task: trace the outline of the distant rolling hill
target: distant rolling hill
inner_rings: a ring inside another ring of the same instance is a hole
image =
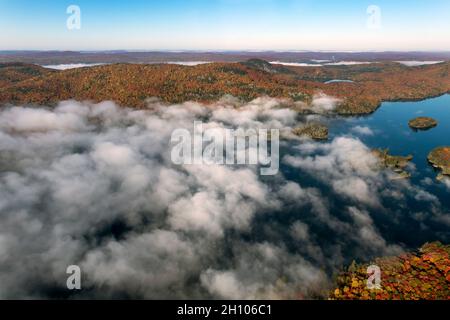
[[[28,79],[34,77],[45,75],[54,72],[51,70],[47,69],[40,66],[21,63],[0,63],[0,88],[9,85]]]
[[[242,63],[213,63],[194,66],[186,66],[166,64],[115,64],[61,71],[55,71],[33,65],[20,63],[0,64],[0,103],[49,105],[68,99],[100,101],[112,100],[124,106],[140,108],[145,106],[145,100],[150,97],[157,97],[168,103],[177,103],[190,100],[204,102],[216,101],[227,93],[246,101],[262,96],[288,98],[293,101],[310,102],[314,94],[322,93],[342,99],[337,111],[342,114],[366,114],[374,111],[383,100],[417,100],[450,92],[450,62],[417,67],[409,67],[394,63],[379,63],[343,66],[305,67],[295,67],[275,65],[259,59],[253,59]],[[330,84],[323,83],[333,79],[345,79],[355,81],[352,83],[337,82]]]
[[[261,59],[269,61],[302,62],[313,60],[348,61],[363,61],[380,62],[406,60],[424,60],[445,61],[450,60],[450,52],[405,52],[393,51],[375,52],[315,51],[288,51],[284,52],[274,51],[262,51],[258,52],[238,51],[183,51],[179,52],[169,51],[136,51],[116,50],[114,51],[93,51],[85,52],[75,51],[0,51],[0,63],[5,62],[20,62],[44,65],[78,63],[161,63],[171,61],[200,61],[223,62],[234,62],[245,61],[249,59]]]

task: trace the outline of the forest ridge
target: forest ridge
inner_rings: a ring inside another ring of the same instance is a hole
[[[58,71],[27,63],[0,63],[0,104],[22,104],[51,105],[63,100],[74,99],[81,101],[88,100],[98,102],[105,100],[112,100],[123,106],[139,108],[144,107],[147,97],[157,97],[168,103],[179,103],[187,101],[210,102],[216,101],[225,95],[232,95],[246,102],[261,96],[267,96],[309,103],[314,95],[321,93],[341,99],[336,111],[341,114],[366,114],[375,111],[383,101],[418,100],[440,95],[450,92],[450,62],[412,67],[393,62],[379,62],[355,65],[304,67],[277,65],[260,59],[251,59],[244,62],[233,63],[220,62],[189,66],[170,64],[128,64],[122,63]],[[324,83],[334,79],[346,79],[354,82]]]

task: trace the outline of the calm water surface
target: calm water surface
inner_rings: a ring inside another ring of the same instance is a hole
[[[427,157],[430,151],[439,146],[450,146],[450,94],[439,97],[417,102],[386,102],[374,113],[369,116],[349,119],[345,120],[341,119],[332,120],[330,124],[330,138],[354,132],[366,145],[372,148],[388,148],[393,155],[414,155],[413,163],[416,167],[411,180],[415,184],[420,184],[425,178],[430,178],[431,185],[426,189],[438,197],[450,209],[450,194],[441,182],[436,181],[437,172],[428,164]],[[409,120],[420,116],[432,117],[440,123],[436,128],[424,131],[414,131],[408,125]],[[373,131],[373,135],[356,134],[353,130],[355,126],[368,127]]]
[[[416,249],[426,242],[437,240],[448,243],[450,239],[450,227],[435,217],[435,212],[448,217],[450,213],[450,189],[436,179],[437,173],[427,162],[427,155],[433,148],[450,144],[450,95],[445,95],[440,97],[417,102],[386,102],[372,115],[361,117],[338,117],[331,119],[325,119],[330,129],[330,138],[328,143],[337,137],[346,136],[361,140],[367,147],[389,149],[392,155],[413,155],[412,177],[409,181],[411,187],[401,202],[388,197],[381,197],[382,208],[373,208],[350,201],[339,196],[330,188],[330,184],[325,183],[309,172],[282,163],[280,169],[285,177],[300,184],[304,188],[315,188],[321,191],[323,201],[328,206],[331,215],[341,221],[349,222],[347,211],[350,206],[355,206],[369,213],[375,228],[388,244],[398,245],[406,249]],[[350,235],[344,236],[326,226],[307,209],[300,209],[296,208],[283,208],[283,212],[275,212],[268,222],[266,217],[262,223],[269,223],[272,228],[288,228],[296,221],[302,221],[307,224],[317,244],[327,256],[333,255],[333,247],[338,246],[347,263],[354,259],[360,260],[369,260],[374,257],[368,252],[358,250],[359,244]],[[408,127],[408,120],[420,116],[434,117],[439,123],[438,127],[427,131],[414,131]],[[416,188],[427,192],[438,199],[437,204],[417,199],[415,192]],[[305,254],[304,250],[296,243],[290,243],[285,239],[284,243],[292,246],[292,250]],[[287,153],[301,155],[291,146],[281,150],[282,154]],[[270,234],[264,229],[257,237],[261,240]],[[386,184],[386,190],[390,189],[392,185]]]

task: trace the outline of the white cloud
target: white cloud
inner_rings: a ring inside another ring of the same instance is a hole
[[[445,185],[450,192],[450,178],[444,178],[442,181]]]
[[[415,66],[430,65],[436,64],[444,62],[445,61],[396,61],[396,62],[406,66],[413,67]]]
[[[101,284],[105,290],[113,290],[110,294],[114,296],[115,292],[125,292],[133,295],[156,299],[171,298],[170,290],[179,290],[192,272],[198,267],[197,255],[191,243],[182,239],[177,233],[163,230],[155,230],[131,237],[124,242],[110,241],[103,247],[90,251],[81,265],[82,269],[89,275],[93,282]]]
[[[192,131],[194,120],[200,117],[212,119],[205,124],[215,126],[282,127],[294,123],[294,112],[279,107],[280,101],[269,99],[260,99],[246,105],[240,105],[241,113],[234,112],[236,100],[227,98],[219,102],[217,107],[212,109],[195,103],[167,106],[153,100],[151,110],[121,109],[109,101],[93,105],[65,101],[54,109],[14,107],[0,111],[0,167],[5,171],[0,178],[0,211],[3,215],[0,230],[0,258],[4,263],[0,267],[1,297],[23,297],[32,294],[46,296],[39,288],[56,286],[64,278],[67,265],[80,264],[94,287],[101,284],[109,288],[102,295],[112,297],[118,290],[136,297],[190,297],[186,287],[190,277],[201,272],[204,265],[197,265],[197,259],[216,260],[222,256],[225,244],[224,236],[227,231],[248,232],[255,216],[259,211],[277,209],[281,203],[277,195],[260,178],[256,167],[194,166],[174,166],[170,159],[170,136],[173,130],[182,127]],[[116,240],[108,230],[116,224],[132,232],[124,239]],[[23,262],[31,255],[35,257],[31,264]],[[14,264],[20,264],[21,268],[9,269]],[[207,247],[215,242],[215,248]]]
[[[293,62],[273,61],[269,63],[274,64],[289,66],[302,67],[314,67],[333,66],[338,66],[355,65],[359,65],[375,63],[375,62],[352,61],[347,61],[331,62],[327,62],[328,60],[310,60],[318,63],[303,63]],[[326,62],[328,63],[322,63]]]
[[[291,232],[294,238],[301,241],[309,240],[309,230],[308,225],[299,221],[296,221],[291,227]]]
[[[377,173],[374,169],[376,166],[377,160],[370,151],[360,140],[348,137],[339,137],[326,144],[315,143],[303,144],[297,148],[307,155],[313,154],[318,150],[326,153],[323,155],[312,155],[307,157],[301,158],[289,156],[285,156],[285,161],[291,165],[299,167],[303,167],[310,170],[316,170],[323,173],[323,176],[328,178],[328,175],[338,178],[347,176],[353,174],[363,177],[376,177]]]
[[[324,64],[317,63],[311,64],[313,63],[302,63],[290,62],[276,61],[272,61],[271,64],[275,64],[288,66],[301,67],[322,67],[323,65]]]
[[[368,184],[362,179],[358,177],[352,177],[348,178],[345,178],[337,180],[333,183],[333,187],[336,192],[348,197],[354,199],[359,202],[376,206],[379,205],[379,201],[373,193]]]
[[[84,129],[85,125],[84,119],[80,115],[67,112],[64,112],[64,110],[58,109],[54,112],[44,109],[35,109],[14,107],[3,112],[0,121],[0,129],[5,131],[28,132],[41,132],[53,130],[60,130],[71,131]]]
[[[359,125],[352,128],[352,132],[356,133],[356,134],[368,136],[373,136],[374,134],[373,130],[370,127],[366,126],[361,126]]]
[[[377,62],[372,62],[354,61],[340,61],[338,62],[328,63],[325,65],[332,66],[338,66],[355,65],[360,65],[376,63]]]
[[[415,199],[419,201],[430,201],[437,202],[439,201],[437,197],[426,191],[422,190],[418,190],[417,194],[415,195]]]
[[[44,68],[59,70],[64,70],[80,68],[88,67],[92,67],[96,66],[105,65],[105,63],[78,63],[76,64],[67,64],[47,65],[43,65]]]
[[[324,94],[318,94],[313,96],[313,99],[311,104],[311,108],[313,112],[321,114],[324,113],[329,113],[335,110],[340,100],[336,98],[328,96]]]
[[[170,64],[172,64],[188,66],[195,66],[203,64],[212,63],[208,61],[170,61],[165,63]]]
[[[170,159],[170,135],[175,128],[193,129],[193,120],[202,119],[207,126],[288,129],[298,125],[295,112],[283,107],[283,101],[264,97],[245,104],[229,97],[209,106],[193,103],[166,105],[152,99],[148,109],[136,110],[121,108],[110,102],[87,104],[70,101],[62,103],[53,109],[16,107],[1,109],[0,117],[0,298],[52,298],[65,287],[67,265],[79,264],[85,276],[82,285],[86,290],[74,296],[82,298],[191,298],[305,298],[320,295],[329,284],[331,273],[351,259],[366,258],[368,253],[379,256],[396,250],[377,227],[373,212],[384,214],[383,198],[395,199],[399,204],[412,195],[427,196],[405,182],[391,182],[376,168],[376,160],[361,140],[341,136],[328,143],[295,140],[282,142],[288,154],[283,160],[291,172],[303,174],[297,179],[281,174],[266,180],[259,176],[257,168],[250,166],[174,166]],[[336,199],[353,209],[336,211]],[[399,215],[386,215],[394,227]],[[426,214],[445,219],[439,212],[430,210]],[[431,206],[438,207],[436,201],[429,201]],[[293,241],[297,246],[285,245]]]
[[[318,294],[321,287],[327,282],[327,278],[323,271],[314,267],[300,256],[287,254],[284,249],[267,243],[252,245],[244,245],[236,252],[235,261],[236,259],[235,268],[228,270],[219,270],[209,269],[201,275],[201,281],[204,287],[210,292],[222,299],[286,299],[294,297],[299,298],[307,296],[313,293]],[[286,265],[285,271],[280,272],[278,265]]]

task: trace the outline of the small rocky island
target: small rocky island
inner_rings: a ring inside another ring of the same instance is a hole
[[[292,130],[292,133],[298,136],[306,136],[313,139],[318,140],[327,140],[328,138],[328,127],[320,123],[312,122],[300,127],[296,128]]]
[[[443,171],[437,176],[438,180],[442,180],[446,176],[450,177],[450,147],[439,147],[435,149],[428,155],[428,160],[433,166],[434,167],[439,169]]]
[[[389,154],[389,149],[384,150],[378,149],[371,151],[375,157],[379,159],[380,165],[383,168],[389,169],[393,171],[399,175],[395,179],[403,179],[410,178],[411,174],[405,170],[409,163],[414,157],[411,155],[405,157],[403,156],[394,156]]]
[[[412,129],[417,130],[427,130],[435,127],[439,124],[438,123],[435,119],[428,117],[419,117],[409,121],[409,125]]]

